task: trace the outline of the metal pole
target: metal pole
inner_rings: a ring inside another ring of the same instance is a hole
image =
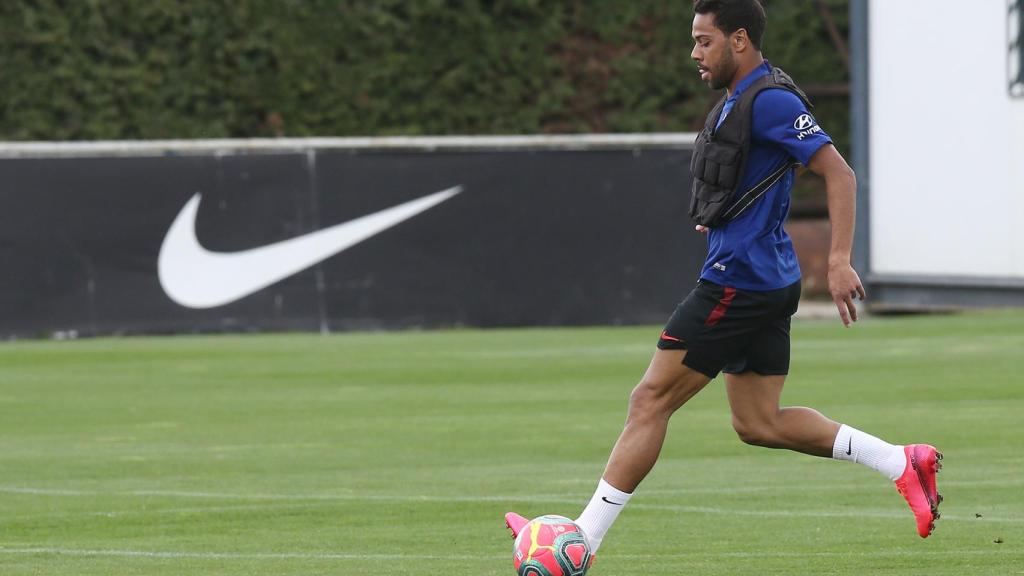
[[[854,240],[853,264],[866,285],[871,275],[870,244],[870,229],[869,98],[869,0],[850,0],[850,45],[851,75],[850,82],[851,154],[852,166],[857,176],[856,233]]]

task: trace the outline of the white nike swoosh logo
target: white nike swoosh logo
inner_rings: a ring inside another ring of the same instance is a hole
[[[406,220],[458,194],[463,187],[457,186],[308,234],[261,247],[235,252],[211,252],[199,243],[195,230],[196,217],[202,194],[197,193],[187,202],[170,227],[163,241],[158,260],[158,274],[162,288],[171,299],[182,306],[199,309],[221,306],[238,300],[314,265],[350,247]]]

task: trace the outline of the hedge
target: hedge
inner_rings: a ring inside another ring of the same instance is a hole
[[[691,2],[682,0],[160,0],[5,0],[0,7],[0,138],[10,140],[62,140],[426,134],[500,134],[687,131],[697,129],[715,97],[699,80],[690,53]],[[813,2],[769,1],[769,26],[764,48],[772,62],[787,69],[798,82],[845,83],[848,77]],[[846,97],[819,98],[818,118],[844,149],[848,138]],[[827,1],[841,31],[847,27],[847,0]]]

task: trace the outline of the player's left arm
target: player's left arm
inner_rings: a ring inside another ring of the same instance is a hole
[[[865,290],[857,273],[852,266],[851,261],[856,209],[856,176],[845,160],[830,142],[820,147],[809,160],[807,167],[813,172],[824,178],[826,185],[828,210],[831,226],[831,243],[828,264],[828,278],[829,292],[839,311],[840,316],[845,326],[857,320],[857,311],[854,300],[859,297],[862,301],[866,296]]]

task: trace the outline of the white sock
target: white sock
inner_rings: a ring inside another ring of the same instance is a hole
[[[588,541],[592,553],[596,553],[605,535],[632,494],[623,492],[610,485],[602,478],[599,483],[598,487],[587,506],[575,522],[579,525]]]
[[[892,445],[876,437],[845,425],[841,425],[833,446],[833,459],[844,460],[859,463],[880,472],[894,481],[903,475],[906,465],[906,458],[903,446]]]

